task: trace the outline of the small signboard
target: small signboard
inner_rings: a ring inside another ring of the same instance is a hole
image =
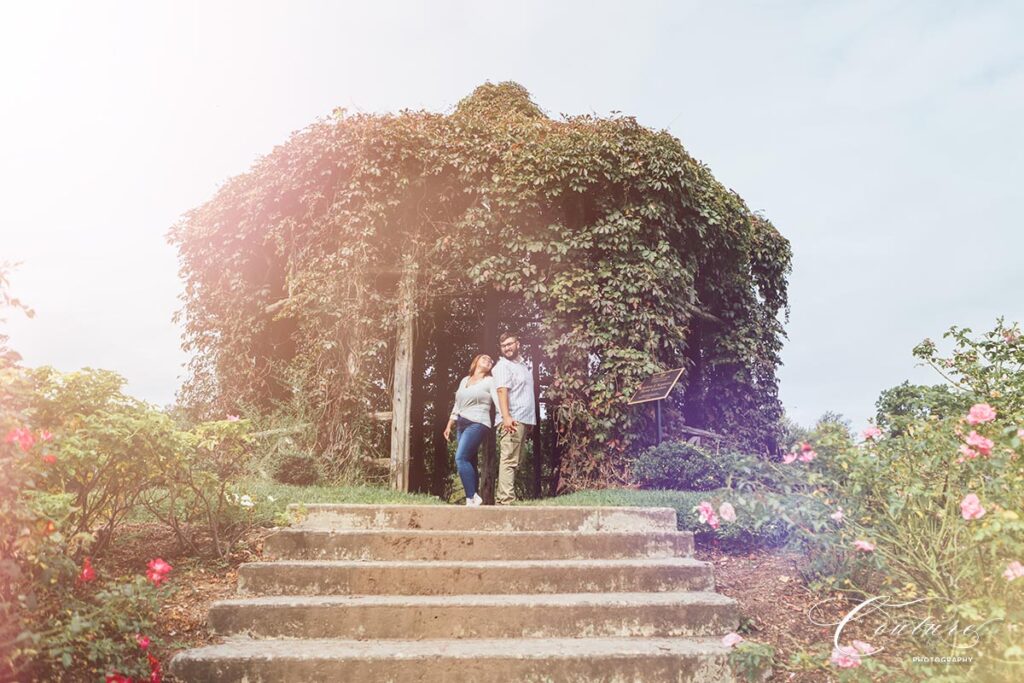
[[[644,380],[628,403],[630,405],[652,401],[662,400],[667,397],[683,372],[682,368],[655,374]]]

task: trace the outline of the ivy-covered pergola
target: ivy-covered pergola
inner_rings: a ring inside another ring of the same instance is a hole
[[[450,113],[350,114],[342,110],[303,129],[223,187],[171,230],[170,239],[179,249],[184,295],[185,349],[194,353],[190,376],[180,398],[197,413],[300,403],[316,427],[318,446],[330,472],[339,474],[384,446],[373,416],[389,418],[393,484],[402,489],[442,490],[449,456],[441,434],[457,381],[475,352],[497,353],[497,336],[504,328],[520,331],[543,387],[545,464],[553,491],[627,483],[629,455],[653,440],[652,410],[626,404],[631,392],[651,373],[681,366],[686,372],[664,411],[669,435],[684,425],[723,434],[732,447],[762,453],[776,450],[781,413],[776,383],[791,256],[789,244],[766,218],[754,213],[666,132],[647,129],[626,115],[547,117],[520,84],[482,84]]]

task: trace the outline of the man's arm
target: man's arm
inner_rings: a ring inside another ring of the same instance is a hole
[[[504,366],[503,361],[499,361],[492,372],[495,384],[498,408],[502,418],[502,429],[505,433],[513,431],[515,427],[515,423],[510,414],[510,404],[509,395],[512,377],[508,369]]]
[[[509,400],[509,391],[508,387],[497,387],[497,392],[499,409],[502,417],[502,428],[507,432],[513,431],[515,427],[515,422],[510,415]]]

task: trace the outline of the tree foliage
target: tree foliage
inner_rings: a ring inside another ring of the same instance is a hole
[[[626,407],[628,397],[646,375],[669,368],[686,367],[682,390],[676,389],[667,419],[670,429],[683,422],[726,434],[736,446],[760,452],[775,450],[780,414],[775,373],[784,332],[778,314],[787,309],[786,282],[791,256],[789,244],[768,220],[750,211],[738,195],[724,187],[667,132],[649,130],[627,115],[547,117],[519,84],[481,85],[449,114],[407,111],[392,115],[350,114],[342,110],[299,131],[244,173],[229,180],[211,200],[187,214],[168,236],[178,248],[184,282],[185,349],[194,353],[191,376],[181,398],[196,409],[233,410],[242,404],[265,408],[300,393],[318,408],[319,446],[329,453],[349,452],[371,431],[364,415],[389,406],[392,340],[399,310],[395,300],[400,272],[414,272],[420,325],[429,318],[452,348],[473,347],[480,335],[473,327],[489,291],[501,297],[503,322],[514,327],[532,319],[548,386],[545,397],[558,429],[565,486],[622,482],[627,475],[624,454],[650,441],[650,407]],[[415,382],[449,381],[448,372],[427,360]]]

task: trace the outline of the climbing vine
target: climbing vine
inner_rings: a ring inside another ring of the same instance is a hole
[[[489,290],[501,293],[503,318],[534,320],[548,384],[545,397],[559,434],[563,488],[622,483],[628,478],[625,454],[650,440],[650,409],[625,406],[630,394],[649,373],[680,366],[687,369],[667,413],[669,429],[684,423],[725,434],[735,446],[760,452],[775,450],[780,412],[775,374],[784,333],[779,317],[787,308],[786,282],[791,256],[788,242],[765,218],[753,213],[667,132],[647,129],[626,115],[547,117],[519,84],[482,84],[449,114],[404,111],[396,115],[349,114],[342,109],[298,132],[243,174],[228,181],[210,201],[187,214],[168,236],[179,251],[184,292],[185,349],[193,353],[191,374],[180,398],[195,410],[229,410],[244,404],[263,409],[302,393],[317,409],[321,446],[328,451],[353,448],[369,411],[387,408],[399,277],[413,268],[419,312],[474,310]],[[442,334],[457,335],[459,320],[433,317]],[[441,381],[428,367],[417,379]]]

